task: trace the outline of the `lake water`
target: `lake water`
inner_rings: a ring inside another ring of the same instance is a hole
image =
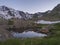
[[[47,21],[43,20],[39,20],[36,22],[34,23],[41,24],[49,24],[60,23],[60,21]]]
[[[41,37],[48,36],[46,34],[38,33],[33,31],[29,31],[25,32],[25,30],[23,33],[13,32],[12,33],[13,36],[17,38],[28,38],[37,37]]]

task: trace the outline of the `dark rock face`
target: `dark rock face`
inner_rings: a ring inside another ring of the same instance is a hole
[[[60,11],[60,4],[59,4],[51,11]]]
[[[9,8],[5,6],[1,6],[0,9],[2,11],[4,11],[9,10],[7,11],[11,10]]]
[[[43,16],[41,18],[44,20],[52,20],[50,21],[56,20],[60,20],[60,4],[59,4],[56,6],[50,11],[45,12]]]

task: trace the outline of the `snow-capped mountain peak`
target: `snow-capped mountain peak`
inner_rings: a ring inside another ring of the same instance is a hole
[[[0,17],[4,18],[5,19],[17,18],[22,19],[31,19],[34,15],[35,14],[31,14],[27,12],[26,14],[25,12],[13,9],[6,6],[0,6]],[[40,16],[42,14],[39,13],[38,15]]]

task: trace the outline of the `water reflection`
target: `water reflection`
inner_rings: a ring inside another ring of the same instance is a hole
[[[43,20],[39,20],[36,22],[34,23],[43,24],[49,24],[60,23],[60,21],[47,21]]]
[[[24,31],[23,33],[13,32],[12,33],[13,36],[17,38],[27,38],[38,37],[43,37],[48,35],[40,33],[39,33],[32,31],[26,31],[28,32]]]

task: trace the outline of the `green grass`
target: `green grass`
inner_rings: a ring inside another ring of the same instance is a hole
[[[0,42],[0,45],[60,45],[60,39],[58,38],[47,38],[41,39],[37,38],[35,39],[22,39],[24,40],[18,39],[10,39],[3,42]]]

